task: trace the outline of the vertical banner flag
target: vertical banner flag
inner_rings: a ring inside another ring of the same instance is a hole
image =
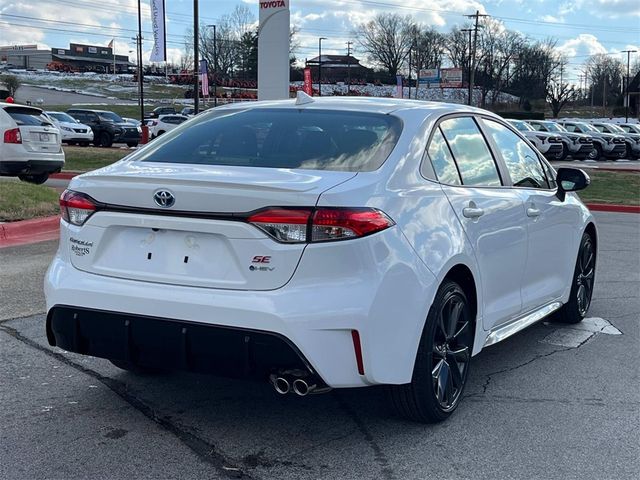
[[[199,74],[199,78],[202,90],[203,97],[209,96],[208,66],[206,60],[200,60]]]
[[[290,40],[290,17],[289,0],[258,0],[259,11],[258,44],[258,100],[276,100],[289,98],[290,68],[289,62]]]
[[[303,90],[307,95],[311,96],[313,95],[312,78],[311,68],[308,67],[304,69],[304,83]]]
[[[151,15],[154,44],[151,53],[150,62],[167,62],[166,47],[166,36],[165,13],[165,0],[150,0]]]
[[[403,80],[401,75],[397,75],[397,89],[396,98],[403,98]]]

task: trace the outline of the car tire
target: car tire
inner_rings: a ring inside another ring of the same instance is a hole
[[[588,157],[589,159],[598,161],[603,160],[603,154],[602,147],[598,144],[594,143],[594,147],[592,151],[589,155]]]
[[[398,414],[410,420],[425,423],[435,423],[447,419],[457,407],[461,399],[468,375],[473,341],[473,323],[471,306],[463,289],[455,282],[446,280],[439,289],[431,306],[418,348],[411,383],[402,385],[391,385],[388,390],[391,403]]]
[[[138,142],[128,142],[127,145],[128,147],[133,148],[138,146]]]
[[[99,146],[104,148],[108,148],[112,146],[113,144],[113,139],[112,135],[107,132],[102,132],[99,137]]]
[[[149,375],[165,373],[165,370],[158,368],[154,368],[141,366],[129,361],[116,359],[109,359],[110,362],[115,366],[123,370],[139,375]]]
[[[65,143],[67,143],[67,145],[71,146],[75,146],[76,144],[76,142],[70,141]]]
[[[44,173],[40,174],[20,175],[17,177],[22,181],[33,184],[39,185],[43,184],[47,181],[49,177],[49,173]]]
[[[86,141],[84,142],[80,142],[79,145],[83,147],[88,147],[90,144],[90,142]]]
[[[563,144],[563,149],[558,158],[559,161],[563,161],[566,160],[569,154],[569,150],[568,146],[564,143]]]
[[[594,241],[590,234],[585,232],[582,237],[574,271],[570,295],[569,299],[558,312],[557,316],[557,320],[563,323],[569,323],[573,324],[578,323],[583,320],[587,313],[591,302],[595,277],[596,257],[596,250]]]
[[[633,154],[632,153],[632,147],[628,144],[627,143],[625,150],[624,156],[620,158],[628,159],[629,160],[634,158]]]

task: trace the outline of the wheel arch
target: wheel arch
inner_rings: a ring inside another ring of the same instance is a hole
[[[463,263],[458,263],[450,268],[441,280],[440,285],[447,280],[452,280],[459,284],[465,293],[472,309],[472,315],[474,334],[474,342],[472,350],[472,355],[478,354],[483,345],[484,331],[481,327],[482,323],[479,319],[479,315],[481,310],[479,291],[479,284],[469,266]]]

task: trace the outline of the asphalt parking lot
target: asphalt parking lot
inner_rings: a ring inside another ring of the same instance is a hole
[[[559,324],[541,323],[475,356],[463,403],[452,418],[440,425],[416,425],[394,417],[386,405],[384,388],[334,391],[328,394],[304,397],[278,396],[269,385],[179,373],[140,377],[118,370],[105,360],[84,357],[49,347],[45,339],[42,276],[57,246],[57,241],[0,249],[0,479],[78,478],[107,479],[133,478],[378,479],[494,479],[633,479],[640,470],[640,386],[638,372],[640,326],[640,214],[596,213],[600,237],[599,260],[594,297],[589,317],[609,321],[613,328],[598,327],[598,332],[571,329]],[[605,325],[599,320],[592,320],[591,325]]]

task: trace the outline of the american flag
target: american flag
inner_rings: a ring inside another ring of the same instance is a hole
[[[208,73],[207,60],[200,60],[199,75],[201,84],[202,94],[204,97],[209,96],[209,86]]]

